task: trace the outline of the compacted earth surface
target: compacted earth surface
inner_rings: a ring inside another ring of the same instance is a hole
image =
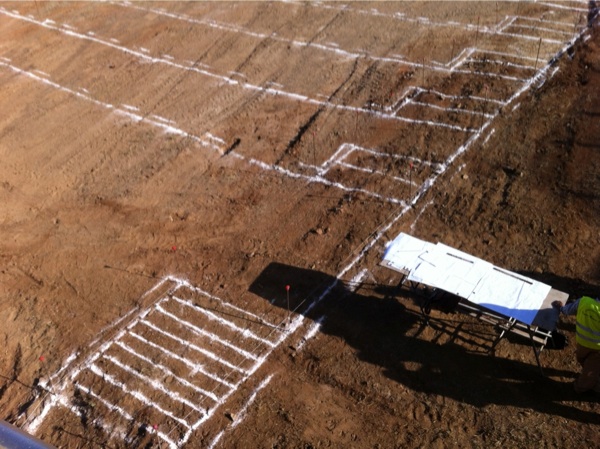
[[[574,393],[571,385],[577,374],[573,317],[561,317],[557,327],[567,344],[546,347],[540,355],[541,373],[528,340],[508,335],[489,353],[498,330],[467,315],[433,309],[427,322],[421,314],[418,295],[398,286],[401,275],[380,265],[387,244],[401,232],[454,247],[576,297],[600,294],[600,34],[597,5],[594,1],[539,2],[37,2],[0,2],[0,108],[0,417],[56,447],[303,448],[505,447],[524,448],[599,447],[600,439],[599,395]]]

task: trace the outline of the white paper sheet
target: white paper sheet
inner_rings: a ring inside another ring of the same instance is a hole
[[[427,251],[428,248],[432,248],[436,245],[421,240],[406,234],[401,233],[389,244],[384,255],[383,260],[392,268],[400,270],[412,271],[416,266],[418,262],[418,257],[422,254]]]
[[[550,286],[502,269],[494,267],[481,280],[470,296],[466,299],[477,304],[518,320],[526,324],[531,324],[551,289]]]
[[[424,283],[433,287],[439,288],[467,299],[481,279],[489,270],[493,268],[493,265],[475,257],[442,244],[438,244],[429,251],[421,256],[422,263],[417,266],[409,275],[409,280],[412,280]]]
[[[552,287],[507,270],[501,269],[486,261],[442,244],[434,245],[402,233],[388,246],[384,259],[388,266],[410,272],[407,279],[441,289],[506,316],[514,318],[526,324],[531,324]]]

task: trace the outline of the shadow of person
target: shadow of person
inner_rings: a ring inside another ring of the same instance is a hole
[[[445,343],[425,340],[421,333],[424,323],[421,315],[404,291],[400,293],[389,288],[383,289],[374,284],[366,295],[353,292],[353,286],[347,286],[334,277],[321,272],[271,262],[250,286],[250,292],[269,300],[274,297],[282,284],[292,285],[295,293],[290,299],[290,309],[313,320],[325,314],[326,319],[320,330],[324,333],[341,338],[357,351],[360,360],[382,367],[387,377],[416,391],[443,396],[478,407],[490,404],[516,406],[581,422],[600,424],[600,416],[564,403],[571,401],[581,402],[596,399],[576,395],[570,383],[561,382],[540,375],[536,365],[491,356],[482,348],[471,350],[462,342],[470,336],[456,335]],[[461,330],[456,320],[436,319],[435,326],[442,331],[459,334]],[[573,376],[573,373],[545,368],[549,375]],[[285,300],[271,301],[274,305],[285,308],[287,304]]]

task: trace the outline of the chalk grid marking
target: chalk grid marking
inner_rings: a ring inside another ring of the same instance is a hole
[[[180,63],[176,62],[172,56],[164,55],[153,57],[148,55],[149,50],[142,47],[140,51],[120,45],[119,41],[113,38],[101,39],[92,32],[85,34],[74,31],[71,27],[56,24],[53,20],[47,19],[43,21],[35,20],[28,16],[21,15],[17,10],[9,11],[0,6],[0,13],[16,19],[23,20],[64,34],[71,37],[87,40],[104,45],[138,58],[145,62],[156,63],[179,69],[193,72],[231,86],[235,86],[252,91],[258,91],[264,94],[286,97],[293,101],[303,102],[322,107],[335,108],[351,111],[370,112],[363,108],[347,106],[315,99],[298,93],[287,91],[282,87],[274,90],[273,86],[262,86],[236,80],[231,77],[213,72],[210,67],[200,64],[201,68],[194,67],[195,63],[191,61]],[[427,67],[428,70],[441,70],[447,73],[462,73],[477,76],[484,75],[494,75],[502,79],[504,75],[471,70],[459,70],[459,65],[463,65],[465,59],[459,59],[454,65],[448,64],[432,63],[427,65],[403,59],[387,58],[378,58],[382,61],[411,66],[415,68]],[[158,14],[162,14],[174,19],[190,21],[188,17],[167,13],[163,10],[153,10],[136,6],[135,9],[144,9]],[[441,24],[419,19],[415,21],[433,27],[449,26],[450,22]],[[482,32],[486,31],[493,36],[503,36],[500,29],[476,28]],[[349,53],[342,56],[353,59],[364,56],[374,59],[374,55],[359,53]],[[319,49],[339,52],[339,48],[335,46],[330,47],[316,46],[312,42],[310,46]],[[227,30],[245,34],[254,34],[237,26]],[[282,42],[302,46],[309,46],[308,42],[299,43],[283,38]],[[560,47],[565,42],[543,39],[544,42]],[[403,121],[405,117],[385,114],[384,117]],[[528,37],[519,34],[509,35],[515,39],[522,39]],[[477,51],[485,52],[485,49],[466,49],[467,54]],[[203,21],[193,20],[193,23],[212,24],[212,21]],[[466,29],[475,29],[474,25],[460,25]],[[527,79],[508,77],[512,80],[525,82]],[[115,3],[114,5],[134,7],[127,3]],[[444,124],[424,122],[436,126],[448,126]],[[399,19],[404,21],[409,20],[402,15]],[[344,7],[344,10],[350,11],[353,9]],[[537,41],[538,37],[529,37]],[[275,36],[268,37],[278,40]],[[554,50],[549,53],[554,55]]]
[[[332,157],[319,166],[310,166],[315,174],[305,174],[297,172],[278,166],[273,166],[252,158],[246,158],[237,152],[230,153],[239,158],[246,159],[250,164],[259,166],[267,170],[275,170],[282,174],[292,178],[298,178],[339,188],[344,191],[360,193],[396,204],[405,204],[405,200],[395,197],[388,197],[373,191],[349,186],[342,183],[329,180],[326,175],[334,166],[341,166],[354,170],[366,172],[372,175],[387,176],[390,175],[368,168],[349,164],[343,160],[353,153],[363,152],[378,158],[395,159],[404,159],[418,166],[435,167],[441,165],[417,158],[386,153],[352,144],[342,144]],[[142,123],[159,129],[163,132],[189,138],[205,147],[222,154],[226,142],[208,132],[201,137],[195,135],[168,123],[163,117],[155,116],[145,117],[133,106],[125,104],[118,106],[103,102],[86,93],[66,87],[40,76],[32,71],[28,71],[12,64],[10,59],[0,56],[0,66],[38,82],[91,103],[96,106],[106,109],[137,123]],[[401,183],[409,183],[405,178],[395,176],[395,180]],[[308,164],[299,163],[303,166],[309,168]],[[411,184],[416,185],[413,181]]]
[[[89,410],[89,401],[106,412],[94,419],[94,424],[102,428],[112,437],[131,443],[127,429],[141,429],[153,433],[171,448],[177,448],[186,443],[193,432],[214,415],[216,410],[251,376],[262,366],[268,355],[299,327],[304,319],[297,317],[284,328],[212,295],[178,278],[168,276],[150,291],[156,290],[168,283],[174,283],[154,304],[137,314],[112,338],[104,342],[80,363],[74,364],[75,355],[66,360],[64,367],[41,385],[53,393],[38,416],[25,427],[33,434],[55,407],[64,407],[82,418]],[[188,296],[204,299],[230,313],[219,314],[212,308],[200,306]],[[254,328],[240,326],[240,318],[254,324]],[[120,397],[119,404],[109,400],[107,392],[112,392],[112,397]],[[144,420],[137,418],[140,409],[145,409]],[[258,390],[264,387],[272,375],[259,384]],[[111,416],[112,425],[106,424],[106,416]]]
[[[153,63],[161,63],[174,68],[194,71],[201,75],[244,89],[259,90],[268,95],[283,95],[291,100],[353,112],[373,115],[385,120],[400,120],[407,123],[446,128],[467,133],[477,133],[478,129],[461,127],[441,120],[417,120],[401,112],[407,105],[435,110],[441,113],[481,116],[479,131],[487,126],[498,114],[464,108],[460,109],[440,106],[429,101],[419,101],[418,97],[424,93],[433,93],[448,100],[459,100],[460,96],[413,86],[406,89],[399,100],[390,106],[385,105],[379,106],[374,110],[336,104],[311,98],[279,88],[252,85],[210,71],[210,67],[199,69],[175,62],[172,56],[151,57],[147,48],[140,52],[120,45],[117,39],[111,38],[104,40],[96,37],[91,31],[86,34],[77,33],[74,28],[64,24],[58,25],[49,18],[42,22],[19,14],[17,10],[8,11],[0,6],[0,13],[64,33],[69,36],[93,41]],[[508,80],[516,83],[515,90],[520,91],[516,86],[527,86],[544,70],[510,61],[524,60],[530,62],[538,58],[470,47],[465,49],[447,64],[433,62],[427,66],[428,70],[443,70],[449,73],[461,73],[474,76],[484,75],[493,78]],[[278,166],[273,167],[261,161],[234,153],[236,157],[267,170],[273,170],[290,177],[328,185],[349,192],[359,193],[395,204],[405,205],[414,198],[403,198],[363,188],[356,188],[339,181],[333,181],[326,176],[329,169],[335,166],[377,177],[385,176],[400,184],[413,184],[412,179],[407,181],[401,173],[382,172],[376,169],[346,162],[342,159],[325,161],[321,166],[313,167],[315,174],[309,175]],[[9,60],[3,57],[3,65],[61,90],[71,93],[134,120],[158,127],[166,132],[188,137],[223,154],[225,141],[208,133],[199,137],[176,127],[171,120],[158,116],[143,117],[135,106],[125,105],[116,107],[90,97],[86,89],[81,89],[85,94],[59,85],[43,77],[8,64]],[[517,16],[508,16],[495,27],[489,29],[485,27],[477,30],[493,35],[505,36],[504,31],[518,20],[529,21],[536,25],[529,25],[527,29],[546,30],[548,25],[563,27],[568,23]],[[524,78],[477,71],[461,68],[470,64],[490,63],[500,65],[507,65],[527,73]],[[394,15],[395,20],[414,21],[432,26],[457,26],[471,30],[474,25],[430,22],[425,18],[411,18],[401,15]],[[201,21],[182,15],[167,13],[163,10],[151,10],[156,13],[176,19],[212,27],[217,26],[213,21]],[[508,99],[483,98],[472,94],[469,99],[501,107],[508,103]],[[258,37],[263,36],[237,26],[218,24],[218,28],[230,32],[241,33]],[[337,45],[322,45],[310,44],[319,50],[341,52]],[[360,14],[385,15],[373,9],[366,11],[344,7],[345,12],[352,10]],[[391,62],[419,67],[418,63],[392,58]],[[389,158],[388,154],[372,149],[363,149],[381,157]],[[489,54],[504,58],[498,61],[486,59]],[[340,145],[336,153],[344,151],[351,143]],[[308,46],[306,43],[282,39],[296,45]],[[432,164],[425,161],[414,161],[416,166]],[[545,43],[562,44],[558,41],[544,39]],[[520,35],[511,36],[520,39],[533,37]],[[346,57],[353,57],[352,53],[341,53]],[[130,4],[124,3],[115,5],[134,7]],[[417,188],[422,189],[425,184],[419,184]],[[308,167],[307,163],[300,163],[304,167]],[[553,9],[556,5],[547,5]],[[481,57],[475,57],[480,52]]]
[[[188,374],[179,375],[165,365],[155,363],[155,367],[166,375],[174,377],[176,383],[196,390],[197,394],[204,395],[206,402],[214,401],[217,407],[204,409],[193,405],[176,390],[167,388],[163,391],[154,382],[153,378],[140,374],[132,367],[123,363],[120,359],[110,353],[115,347],[127,351],[131,356],[147,363],[149,359],[132,347],[127,338],[131,337],[163,353],[165,357],[175,358],[172,352],[138,334],[134,327],[138,325],[150,327],[156,336],[162,329],[149,320],[160,315],[168,316],[163,306],[171,305],[175,299],[168,297],[162,297],[156,308],[150,308],[143,317],[139,316],[112,340],[104,344],[101,349],[88,358],[84,364],[69,369],[70,364],[76,359],[75,355],[68,358],[62,368],[49,379],[48,385],[62,379],[64,374],[65,381],[58,384],[58,394],[52,397],[39,416],[30,424],[29,429],[35,431],[53,407],[63,406],[78,414],[82,413],[74,408],[65,394],[68,384],[85,377],[95,376],[102,382],[120,390],[139,402],[152,401],[150,397],[140,390],[132,388],[118,378],[119,372],[128,372],[140,382],[167,396],[173,401],[188,407],[188,411],[182,414],[165,407],[157,406],[153,408],[159,415],[176,422],[176,426],[187,429],[179,439],[169,433],[156,429],[157,435],[171,447],[176,447],[186,441],[192,431],[199,427],[231,393],[240,383],[230,383],[225,379],[217,376],[217,381],[230,388],[229,392],[214,393],[198,385],[192,377],[198,373],[204,374],[210,378],[207,371],[202,372],[198,363],[193,363]],[[487,114],[479,130],[471,130],[472,136],[441,164],[437,164],[433,175],[420,186],[416,195],[410,200],[410,204],[415,204],[428,190],[457,157],[466,151],[484,132],[496,114]],[[374,151],[369,149],[360,148],[348,143],[341,146],[331,158],[319,167],[312,167],[317,174],[306,179],[311,182],[320,182],[333,166],[341,166],[355,170],[364,169],[344,162],[352,153]],[[387,223],[380,228],[378,233],[368,242],[363,249],[337,276],[338,281],[354,268],[363,257],[406,212],[409,206],[406,202],[402,202],[397,198],[392,198],[392,202],[398,202],[403,205],[402,210]],[[131,413],[124,408],[110,402],[94,389],[97,385],[78,383],[73,388],[83,391],[111,411],[119,414],[123,420],[130,421],[135,419]],[[553,74],[549,64],[543,64],[534,75],[526,79],[510,98],[495,101],[502,106],[512,103],[514,99],[537,83],[543,82],[548,74]],[[243,379],[247,379],[264,361],[270,352],[280,344],[287,335],[281,334],[279,340],[268,340],[273,346],[264,350],[267,352],[262,356],[249,352],[256,358],[249,371],[242,371]],[[462,54],[450,71],[458,69],[461,65],[480,61],[472,57],[476,53],[476,49]],[[291,177],[300,177],[299,173],[287,172],[280,167],[267,166],[262,162],[248,159],[236,153],[232,153],[254,165],[264,164],[266,169],[279,171]],[[147,123],[165,129],[164,124],[171,124],[170,120],[154,116],[155,121]],[[270,375],[262,382],[246,404],[251,403],[256,393],[270,381]],[[408,99],[404,104],[419,103],[425,107],[436,107],[417,100],[415,96]],[[560,56],[581,35],[577,35],[558,52],[556,57]],[[124,436],[122,428],[106,428],[109,433]],[[308,308],[310,309],[333,288],[337,280]],[[386,118],[401,111],[402,105],[397,108],[391,107]],[[295,321],[288,331],[293,332],[299,325],[301,319]],[[319,326],[315,324],[306,337],[313,336]],[[133,111],[138,110],[133,106],[123,105],[124,110]],[[177,285],[176,289],[192,287],[177,279],[183,284]],[[532,69],[529,65],[516,67],[525,71]],[[515,59],[519,57],[531,62],[533,58],[513,55]],[[110,370],[99,366],[101,359],[108,363],[103,364]],[[214,441],[212,447],[221,439],[221,432]],[[209,146],[214,143],[203,139],[204,145]],[[362,109],[353,107],[353,111],[366,112]],[[339,186],[346,190],[354,190],[345,186]],[[218,362],[230,362],[222,358]],[[104,425],[99,417],[98,425]],[[418,161],[428,165],[432,162]],[[49,75],[39,72],[44,78]],[[38,76],[38,80],[49,81]],[[407,182],[399,178],[398,182]],[[4,62],[11,62],[4,57]],[[182,317],[175,316],[182,322]],[[193,417],[193,412],[199,416]]]

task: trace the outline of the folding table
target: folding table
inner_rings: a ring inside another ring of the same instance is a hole
[[[466,253],[440,243],[434,244],[419,239],[401,232],[387,247],[381,265],[403,274],[401,285],[409,281],[413,285],[424,285],[459,298],[458,306],[463,312],[496,326],[500,331],[489,352],[494,350],[499,341],[509,332],[529,338],[540,370],[542,370],[539,355],[548,342],[556,329],[559,313],[551,304],[555,300],[566,302],[568,294],[556,290],[548,285],[499,267]],[[426,302],[421,308],[424,316],[428,315],[430,307]]]

